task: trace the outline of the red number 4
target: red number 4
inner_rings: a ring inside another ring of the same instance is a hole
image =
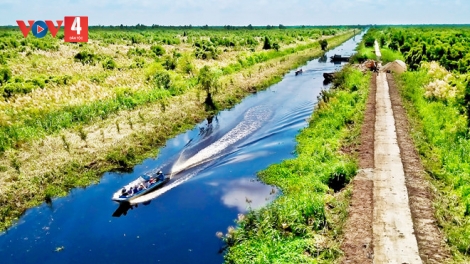
[[[64,42],[88,42],[88,17],[86,16],[68,16],[64,17]]]

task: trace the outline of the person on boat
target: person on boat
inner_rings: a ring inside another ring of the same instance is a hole
[[[146,188],[143,183],[140,183],[139,187],[138,188],[139,191],[146,189]]]
[[[128,194],[128,193],[125,187],[124,186],[121,192],[121,196],[127,196]]]
[[[161,170],[157,172],[157,176],[158,180],[159,180],[163,181],[164,177],[164,176]]]
[[[137,185],[135,185],[133,189],[131,190],[133,190],[133,194],[136,194],[139,190]]]

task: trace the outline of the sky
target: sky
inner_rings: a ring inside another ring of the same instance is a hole
[[[65,0],[61,1],[47,0],[0,0],[0,25],[16,25],[16,20],[61,20],[65,16],[88,16],[90,25],[132,25],[141,24],[150,25],[154,24],[163,25],[230,25],[245,26],[249,24],[261,26],[270,25],[330,25],[385,24],[470,24],[470,0],[464,0],[293,0],[289,1],[285,0]]]

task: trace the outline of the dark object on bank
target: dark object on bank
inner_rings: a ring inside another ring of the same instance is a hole
[[[335,54],[335,55],[330,57],[332,63],[333,62],[349,62],[349,61],[351,57],[349,56],[344,56]]]
[[[328,84],[332,82],[333,81],[335,77],[335,73],[334,72],[332,73],[323,73],[324,80],[324,84]]]
[[[303,69],[299,69],[301,70],[297,70],[295,73],[295,77],[296,76],[303,73]]]

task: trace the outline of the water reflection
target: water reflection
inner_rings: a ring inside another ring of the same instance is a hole
[[[264,184],[258,181],[251,178],[243,178],[234,180],[227,183],[223,188],[224,195],[220,198],[227,207],[232,207],[236,208],[241,214],[251,209],[255,210],[263,207],[274,200],[276,197],[278,192],[276,188],[272,186]]]
[[[122,203],[121,202],[119,206],[116,210],[112,215],[113,217],[117,217],[126,216],[128,212],[128,211],[133,209],[138,208],[139,204]],[[141,205],[146,206],[150,204],[151,202],[151,200],[141,203]]]
[[[322,63],[326,63],[328,61],[328,57],[327,57],[326,53],[318,59],[318,62]]]

